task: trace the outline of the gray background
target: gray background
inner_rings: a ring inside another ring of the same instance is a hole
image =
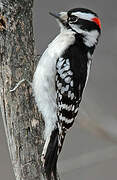
[[[117,73],[116,69],[117,65],[117,14],[116,10],[117,8],[117,1],[115,0],[110,1],[100,0],[74,0],[70,1],[66,0],[51,0],[49,1],[35,0],[34,7],[34,22],[35,42],[37,51],[36,54],[42,54],[47,47],[48,43],[55,37],[59,30],[58,26],[54,18],[50,17],[48,14],[49,11],[56,12],[67,10],[71,8],[78,7],[86,7],[91,9],[97,12],[101,19],[102,25],[102,35],[98,46],[95,52],[93,60],[93,64],[88,83],[87,87],[84,93],[84,97],[81,106],[80,110],[79,117],[76,121],[74,127],[72,128],[67,136],[64,146],[63,151],[61,155],[58,167],[61,175],[61,179],[68,180],[111,180],[117,180],[117,145],[116,141],[117,137],[117,91]],[[1,118],[0,125],[0,180],[15,180],[13,173],[9,157],[2,120]]]

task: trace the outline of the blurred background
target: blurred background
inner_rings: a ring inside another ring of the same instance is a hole
[[[117,1],[115,0],[110,1],[100,0],[74,0],[70,1],[66,0],[52,0],[48,1],[36,0],[34,2],[34,7],[33,11],[34,15],[34,30],[35,38],[36,54],[42,54],[47,47],[47,46],[57,34],[59,32],[59,28],[54,18],[50,17],[48,13],[49,11],[56,12],[64,11],[73,8],[79,7],[83,7],[91,9],[95,11],[99,16],[101,20],[102,24],[102,34],[98,46],[95,51],[93,59],[93,63],[88,83],[85,91],[78,118],[77,118],[73,128],[69,132],[67,136],[59,162],[58,167],[60,174],[62,180],[111,180],[117,180],[117,111],[117,95],[116,97],[117,89],[117,21],[117,11],[116,13]],[[12,169],[9,156],[3,124],[1,117],[0,124],[0,180],[15,180]]]

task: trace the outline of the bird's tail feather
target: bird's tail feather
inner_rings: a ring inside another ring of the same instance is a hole
[[[57,180],[57,168],[58,152],[58,139],[59,131],[57,127],[52,133],[50,139],[47,149],[45,157],[45,161],[44,166],[45,172],[48,180],[51,180],[52,174],[54,178],[54,180]]]

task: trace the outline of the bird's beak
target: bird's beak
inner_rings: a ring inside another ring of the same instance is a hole
[[[67,12],[61,12],[57,14],[55,13],[49,12],[49,14],[56,18],[58,21],[59,19],[59,23],[60,21],[64,26],[67,22],[68,17]]]

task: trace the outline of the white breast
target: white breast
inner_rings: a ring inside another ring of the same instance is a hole
[[[61,57],[63,53],[68,47],[74,43],[75,39],[74,35],[75,33],[70,30],[65,30],[59,34],[52,42],[48,47],[42,56],[37,66],[36,70],[34,74],[34,77],[32,85],[36,102],[38,107],[42,114],[45,122],[45,133],[44,135],[45,139],[50,135],[52,131],[56,126],[57,119],[57,115],[56,110],[57,112],[56,99],[55,81],[56,71],[56,62],[59,57]]]

